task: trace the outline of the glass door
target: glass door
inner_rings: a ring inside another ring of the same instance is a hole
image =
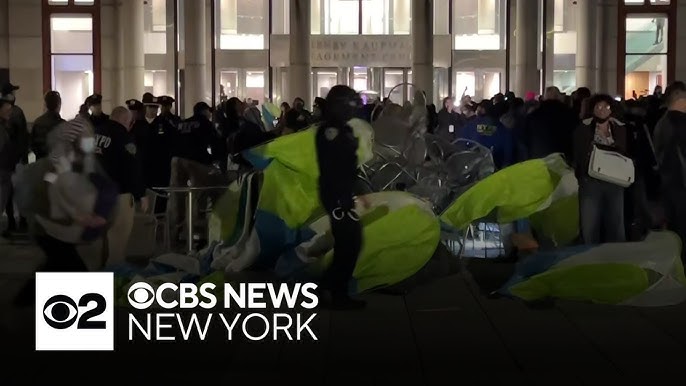
[[[383,71],[383,98],[389,98],[393,103],[402,104],[404,100],[403,96],[405,85],[395,88],[394,87],[405,82],[404,74],[406,69],[398,68],[385,68]]]
[[[359,92],[361,91],[365,91],[369,89],[369,76],[367,67],[353,67],[351,74],[350,87]]]
[[[313,97],[320,97],[325,98],[329,91],[332,87],[338,84],[338,68],[313,68],[313,79],[312,83],[313,87]]]

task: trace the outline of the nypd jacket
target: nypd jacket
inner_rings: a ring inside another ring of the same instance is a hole
[[[132,137],[128,132],[126,128],[117,122],[110,120],[95,128],[95,150],[101,165],[109,177],[118,185],[120,193],[131,193],[136,200],[144,196],[145,192],[145,187],[142,176],[141,166],[136,155],[137,149]]]
[[[90,119],[94,127],[97,127],[103,124],[106,124],[109,120],[109,115],[105,114],[106,113],[102,113],[98,115],[94,115],[92,114],[90,115]]]
[[[218,145],[220,138],[211,121],[204,116],[200,115],[196,115],[179,123],[174,137],[172,151],[172,156],[188,159],[207,165],[212,164],[213,160],[220,161],[216,156],[221,154],[222,150]],[[212,150],[212,156],[208,152],[208,148]]]
[[[462,138],[476,142],[490,149],[491,149],[495,165],[498,169],[511,165],[513,161],[515,143],[512,131],[508,129],[496,118],[487,116],[483,116],[470,120],[462,129]]]

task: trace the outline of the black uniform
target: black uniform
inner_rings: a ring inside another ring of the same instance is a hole
[[[334,86],[327,97],[327,108],[324,119],[316,134],[316,147],[320,173],[319,182],[320,200],[330,219],[332,234],[335,241],[333,261],[323,280],[332,292],[334,301],[348,299],[348,283],[353,273],[362,245],[362,227],[355,209],[354,194],[354,184],[357,177],[357,155],[358,141],[347,121],[354,116],[353,104],[357,95],[354,91],[346,86]]]
[[[175,134],[180,120],[177,116],[171,114],[161,115],[157,116],[149,126],[149,130],[147,134],[148,138],[145,148],[147,162],[144,166],[146,175],[148,179],[146,182],[150,187],[163,186],[168,186],[170,182],[172,150]]]
[[[217,153],[219,136],[212,123],[209,119],[201,114],[197,114],[179,123],[173,144],[172,156],[183,158],[195,161],[205,165],[211,165],[215,160],[220,161],[216,156]],[[212,156],[208,152],[208,148],[212,150]]]
[[[91,114],[89,116],[91,121],[94,127],[97,127],[108,122],[110,117],[102,111],[99,115]],[[94,94],[85,99],[85,103],[89,108],[96,105],[101,105],[102,101],[102,96],[98,94]]]
[[[109,115],[105,114],[106,113],[102,113],[98,115],[90,114],[90,119],[93,124],[93,126],[97,128],[97,127],[106,123],[109,121]]]
[[[223,102],[219,109],[215,111],[213,115],[214,119],[214,127],[217,137],[217,146],[211,150],[213,155],[219,162],[219,166],[222,173],[226,173],[229,153],[227,141],[232,131],[232,127],[227,116],[226,109],[226,102]]]
[[[130,193],[133,195],[134,199],[138,200],[145,195],[145,187],[142,176],[140,164],[136,155],[137,151],[136,146],[131,135],[124,126],[117,122],[110,120],[95,128],[95,137],[96,153],[101,165],[110,178],[118,185],[121,194]]]

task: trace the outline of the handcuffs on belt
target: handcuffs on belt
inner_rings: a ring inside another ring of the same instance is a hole
[[[345,216],[346,215],[352,220],[356,222],[360,222],[360,218],[359,215],[354,207],[348,210],[344,210],[342,206],[338,206],[331,212],[332,216],[334,220],[338,221],[342,220]],[[340,201],[339,200],[339,205],[340,205]]]

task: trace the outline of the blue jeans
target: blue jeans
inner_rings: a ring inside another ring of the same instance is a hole
[[[585,244],[599,244],[603,242],[626,242],[626,237],[624,221],[624,188],[616,185],[585,176],[579,180],[579,201],[581,233]]]

